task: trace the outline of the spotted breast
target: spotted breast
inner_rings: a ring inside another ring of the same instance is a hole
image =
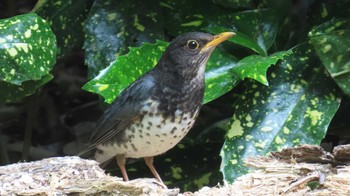
[[[196,109],[195,112],[190,113],[190,112],[185,113],[179,109],[174,112],[174,115],[165,118],[158,110],[159,104],[157,101],[149,99],[145,101],[140,111],[142,113],[142,117],[138,122],[133,124],[125,130],[123,137],[119,143],[106,143],[98,145],[96,153],[94,158],[99,162],[104,162],[115,156],[116,154],[124,154],[131,158],[137,158],[155,156],[164,153],[175,146],[187,133],[193,125],[198,114],[199,108]]]

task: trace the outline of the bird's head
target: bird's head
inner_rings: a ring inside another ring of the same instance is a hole
[[[186,33],[179,36],[174,39],[167,48],[160,61],[158,65],[161,69],[165,71],[176,72],[185,78],[193,78],[199,75],[204,76],[205,66],[211,54],[217,45],[226,40],[236,34],[232,32],[225,32],[214,36],[206,33],[198,32],[189,32],[191,33]]]

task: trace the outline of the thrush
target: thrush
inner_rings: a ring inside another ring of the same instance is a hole
[[[204,80],[206,64],[211,54],[217,45],[226,40],[235,34],[231,32],[225,32],[214,36],[206,33],[196,32],[191,32],[180,35],[171,42],[155,67],[135,81],[124,90],[104,113],[98,122],[96,127],[84,152],[92,151],[94,159],[98,162],[103,163],[115,157],[122,174],[125,181],[129,180],[125,166],[126,158],[144,158],[147,165],[157,180],[162,183],[162,181],[153,164],[153,157],[164,153],[175,146],[188,132],[194,124],[195,120],[199,113],[204,93],[205,84]]]

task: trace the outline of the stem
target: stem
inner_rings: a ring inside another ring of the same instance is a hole
[[[29,99],[26,124],[25,133],[23,144],[22,157],[22,161],[24,161],[28,159],[30,151],[31,141],[32,137],[33,123],[34,123],[37,116],[38,110],[37,102],[36,98],[38,98],[34,95],[35,96],[31,96]]]
[[[331,75],[333,78],[339,76],[350,72],[350,70],[345,70],[335,73],[331,74]]]
[[[9,158],[7,152],[7,150],[5,148],[4,141],[2,135],[2,127],[0,124],[0,165],[5,165],[9,164]]]

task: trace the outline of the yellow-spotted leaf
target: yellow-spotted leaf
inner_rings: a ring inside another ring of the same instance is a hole
[[[248,168],[243,165],[243,159],[249,156],[264,155],[272,151],[278,151],[285,147],[289,147],[301,144],[319,144],[324,137],[329,124],[338,108],[340,103],[340,96],[332,79],[326,75],[324,70],[314,52],[309,44],[303,44],[293,49],[293,53],[285,57],[284,61],[277,66],[272,67],[269,76],[270,86],[266,86],[255,83],[250,83],[245,91],[235,105],[235,111],[226,134],[226,140],[221,150],[222,162],[222,166],[221,170],[226,180],[232,182],[240,175],[247,173]]]
[[[204,31],[212,33],[219,33],[223,31],[232,31],[237,32],[237,36],[231,38],[230,41],[232,41],[243,46],[247,47],[261,55],[267,55],[267,52],[274,42],[277,33],[278,25],[278,21],[277,16],[273,10],[269,9],[249,10],[251,11],[236,12],[217,5],[209,1],[193,0],[179,0],[175,1],[169,0],[162,0],[161,5],[164,11],[164,27],[173,35],[178,35],[185,32],[194,31]],[[210,11],[207,10],[210,6]]]
[[[53,77],[51,74],[49,74],[42,77],[42,78],[38,80],[33,81],[35,80],[24,81],[21,85],[17,85],[2,81],[0,81],[0,103],[9,103],[20,102],[24,96],[25,97],[34,94],[38,88],[50,81]]]
[[[230,38],[229,41],[240,45],[248,48],[257,53],[261,55],[266,55],[266,51],[262,48],[259,45],[255,40],[251,38],[247,35],[241,32],[236,32],[235,31],[236,35]],[[227,28],[215,26],[215,27],[212,26],[205,29],[208,31],[214,34],[218,34],[222,32],[233,31]]]
[[[0,80],[9,83],[17,85],[21,85],[22,82],[30,80],[40,80],[43,76],[47,75],[55,63],[56,59],[56,41],[55,36],[51,30],[49,24],[44,20],[35,14],[29,14],[19,15],[11,18],[0,20]]]
[[[238,59],[232,55],[231,55],[217,47],[214,51],[209,60],[207,64],[205,76],[205,93],[203,103],[204,104],[213,100],[221,96],[231,90],[237,85],[240,80],[240,78],[232,72],[237,66]]]
[[[291,53],[291,51],[280,51],[269,56],[253,55],[244,58],[238,62],[237,67],[235,67],[234,72],[234,73],[242,79],[246,78],[250,78],[256,80],[265,85],[268,85],[268,81],[266,77],[266,73],[268,68],[272,65],[277,63],[278,61],[282,59],[287,55]]]
[[[58,55],[63,56],[71,51],[74,47],[81,46],[84,38],[83,29],[83,25],[87,15],[94,0],[39,0],[36,5],[33,11],[43,18],[48,21],[52,29],[55,34],[57,39]]]
[[[341,89],[350,97],[350,54],[349,56],[350,48],[350,19],[345,20],[332,20],[325,23],[312,30],[309,34],[311,41],[314,46],[317,53],[323,64],[329,72],[336,82]]]
[[[154,42],[158,39],[163,39],[164,33],[161,10],[158,0],[150,1],[140,1],[118,0],[109,1],[101,0],[95,0],[88,16],[85,22],[85,38],[84,42],[85,56],[85,61],[89,69],[89,77],[93,77],[97,75],[99,71],[105,68],[119,56],[128,52],[128,47],[134,47],[139,46],[144,42]]]
[[[217,25],[215,26],[230,28],[229,23],[231,27],[234,26],[238,33],[238,39],[233,37],[231,40],[238,44],[245,46],[251,46],[245,42],[254,42],[258,46],[250,49],[255,50],[258,54],[266,56],[270,47],[271,47],[275,40],[278,28],[278,21],[277,16],[275,11],[270,9],[259,9],[257,10],[253,10],[227,14],[222,14],[218,16]]]
[[[84,85],[83,89],[87,91],[99,94],[105,98],[105,102],[109,103],[113,102],[116,97],[130,84],[142,75],[155,66],[168,44],[169,43],[158,40],[156,44],[145,43],[139,48],[130,47],[130,50],[128,54],[120,56],[106,68],[100,71],[98,75],[93,79]]]

